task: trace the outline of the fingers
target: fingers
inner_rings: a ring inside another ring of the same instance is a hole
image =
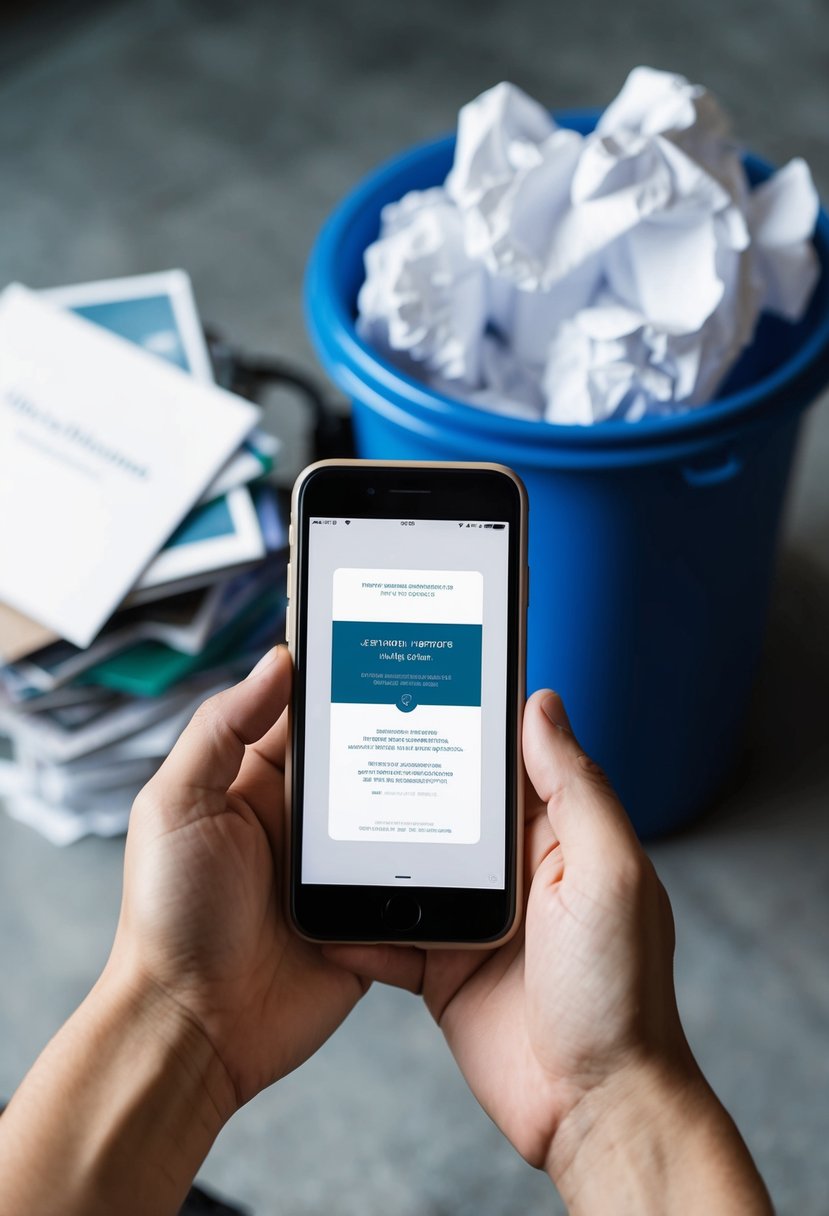
[[[567,861],[599,862],[611,849],[639,847],[635,834],[625,812],[602,770],[586,755],[573,734],[561,698],[547,689],[532,695],[526,706],[523,729],[523,748],[527,774],[539,797],[546,803],[549,820]]]
[[[245,680],[205,701],[199,708],[150,785],[175,792],[199,790],[203,794],[224,797],[239,771],[247,745],[259,740],[269,731],[285,709],[290,691],[291,663],[287,648],[280,646],[268,652]]]
[[[385,945],[369,946],[353,945],[326,945],[321,949],[324,955],[341,967],[367,979],[374,980],[418,994],[422,992],[426,960],[426,953],[419,948]]]

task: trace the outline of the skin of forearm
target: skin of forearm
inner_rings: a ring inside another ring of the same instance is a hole
[[[616,1078],[599,1093],[588,1095],[557,1134],[546,1169],[567,1205],[570,1216],[589,1216],[612,1211],[617,1216],[771,1216],[774,1207],[739,1131],[695,1065],[675,1072],[648,1065]]]
[[[176,1214],[204,1157],[235,1105],[229,1079],[204,1033],[164,996],[146,985],[105,973],[83,1004],[44,1050],[0,1119],[0,1216],[17,1216],[26,1211],[43,1216],[138,1216]]]

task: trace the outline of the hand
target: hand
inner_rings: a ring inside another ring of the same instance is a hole
[[[159,772],[138,796],[132,813],[126,851],[123,908],[107,973],[140,992],[150,990],[206,1035],[230,1083],[226,1115],[304,1061],[334,1032],[369,984],[328,961],[318,948],[294,935],[283,915],[284,762],[291,665],[287,650],[282,646],[269,653],[245,681],[203,703]]]
[[[223,1124],[243,1102],[302,1062],[332,1033],[363,993],[368,983],[326,960],[318,948],[298,938],[283,920],[282,881],[286,715],[292,665],[286,649],[271,651],[244,682],[211,698],[199,710],[165,763],[134,803],[127,843],[122,911],[110,960],[91,993],[43,1051],[0,1120],[0,1216],[27,1211],[46,1216],[138,1216],[146,1212],[166,1216],[178,1212],[194,1176]]]
[[[422,993],[480,1103],[520,1152],[533,1166],[545,1166],[558,1128],[585,1093],[601,1085],[628,1061],[649,1051],[682,1053],[682,1035],[672,993],[671,964],[673,929],[667,898],[603,775],[585,758],[570,731],[560,699],[550,693],[530,699],[524,719],[524,751],[529,780],[525,829],[527,901],[524,931],[495,951],[370,947],[328,947],[328,955],[366,975]]]
[[[547,1169],[569,1202],[583,1198],[588,1211],[627,1211],[625,1196],[637,1193],[630,1211],[671,1211],[657,1137],[669,1131],[686,1137],[677,1153],[671,1140],[666,1150],[672,1169],[687,1149],[705,1139],[705,1170],[717,1153],[698,1128],[714,1126],[721,1142],[737,1161],[748,1152],[696,1066],[682,1031],[672,982],[673,924],[668,898],[604,774],[584,753],[573,736],[561,699],[542,691],[529,700],[524,717],[524,756],[529,780],[526,828],[526,879],[528,891],[523,932],[492,952],[387,947],[327,947],[326,954],[361,974],[422,993],[476,1098],[521,1154],[533,1165]],[[748,1158],[746,1189],[740,1189],[734,1211],[768,1212],[766,1194]],[[712,1205],[707,1191],[699,1210],[719,1212],[733,1209]],[[646,1206],[643,1189],[656,1184],[655,1206]],[[639,1157],[643,1161],[638,1189],[630,1183]],[[590,1202],[597,1180],[604,1198],[596,1208]],[[609,1176],[615,1172],[615,1200],[608,1206]],[[676,1210],[694,1212],[686,1195]],[[653,1136],[644,1146],[639,1139],[645,1132]]]

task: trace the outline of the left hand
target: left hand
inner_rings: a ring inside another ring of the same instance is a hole
[[[230,1083],[225,1117],[268,1085],[297,1067],[329,1037],[364,993],[369,982],[328,961],[317,946],[299,938],[286,923],[283,909],[284,771],[291,664],[286,648],[271,650],[247,679],[203,703],[166,761],[135,801],[127,842],[122,910],[112,954],[104,978],[144,994],[150,992],[203,1032],[219,1059]]]

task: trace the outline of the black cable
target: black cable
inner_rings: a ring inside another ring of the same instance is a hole
[[[266,389],[274,387],[292,390],[304,401],[312,419],[314,458],[346,457],[354,455],[353,437],[349,418],[333,410],[323,391],[314,379],[302,369],[278,357],[247,354],[228,344],[214,331],[206,330],[206,338],[218,383],[254,402],[260,403]]]

